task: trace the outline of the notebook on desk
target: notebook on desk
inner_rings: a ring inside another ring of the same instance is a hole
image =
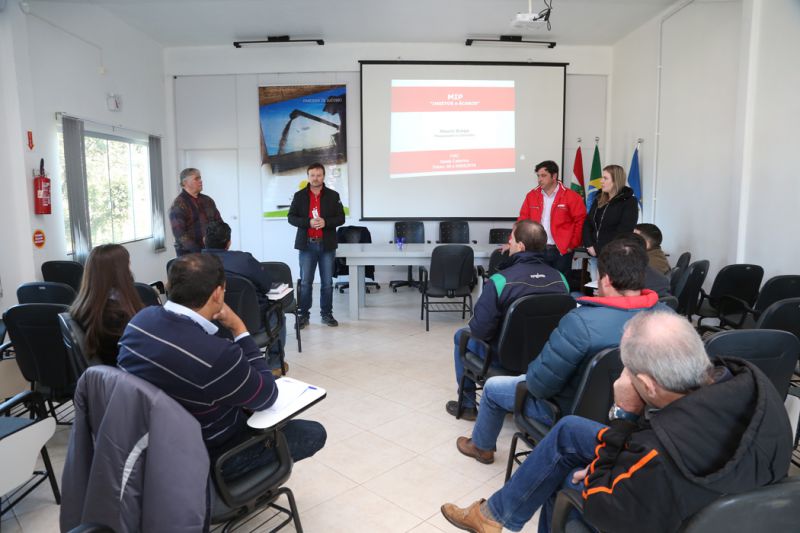
[[[294,416],[320,401],[327,395],[325,389],[288,377],[284,377],[275,381],[278,388],[278,397],[276,401],[270,408],[253,413],[247,421],[248,426],[257,429],[266,429]]]

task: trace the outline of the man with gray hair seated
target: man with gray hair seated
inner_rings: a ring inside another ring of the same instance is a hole
[[[539,532],[550,531],[553,503],[558,490],[569,487],[581,491],[584,501],[583,519],[596,529],[608,532],[630,531],[675,532],[682,522],[723,494],[736,494],[779,481],[787,475],[793,438],[783,402],[767,377],[750,363],[734,358],[710,362],[701,339],[686,319],[665,311],[643,312],[627,322],[620,346],[624,372],[614,384],[614,404],[609,413],[609,426],[575,416],[563,417],[531,453],[503,488],[486,500],[478,500],[465,509],[449,503],[442,506],[442,513],[455,526],[472,532],[499,533],[503,527],[518,532],[540,507]]]

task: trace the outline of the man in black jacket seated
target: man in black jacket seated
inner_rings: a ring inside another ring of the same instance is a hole
[[[299,252],[300,273],[301,277],[298,301],[299,327],[302,328],[309,324],[310,309],[312,304],[312,286],[317,265],[319,265],[321,287],[320,294],[321,320],[324,324],[334,327],[339,325],[332,313],[333,275],[337,244],[336,227],[343,225],[345,221],[345,213],[338,193],[324,185],[325,169],[321,163],[313,163],[307,168],[308,185],[294,195],[288,214],[288,222],[297,228],[295,247]]]
[[[603,532],[676,532],[682,522],[722,495],[740,493],[782,480],[787,475],[792,445],[791,429],[783,402],[769,379],[753,365],[738,359],[719,360],[714,367],[707,357],[702,341],[686,319],[668,312],[643,312],[627,322],[620,346],[625,369],[614,385],[615,404],[609,413],[610,426],[573,416],[562,418],[536,447],[503,488],[486,500],[478,500],[464,510],[450,503],[442,506],[442,514],[458,528],[487,533],[500,533],[503,527],[518,532],[540,506],[539,532],[549,531],[554,497],[564,485],[580,490],[585,501],[583,519]]]
[[[231,228],[226,222],[209,222],[204,239],[205,248],[201,252],[217,256],[221,260],[226,273],[241,276],[253,283],[259,303],[263,325],[267,328],[266,319],[266,311],[269,304],[267,294],[271,286],[271,280],[258,261],[248,252],[230,250],[231,242]],[[273,372],[277,376],[281,375],[280,353],[285,345],[286,337],[285,323],[280,332],[280,346],[273,344],[268,355],[268,363]],[[287,364],[284,370],[288,370]]]
[[[523,296],[538,294],[569,294],[569,288],[563,274],[545,263],[544,251],[547,240],[547,234],[541,224],[525,219],[514,224],[509,242],[509,257],[500,266],[500,270],[489,278],[475,306],[474,314],[467,328],[458,329],[454,338],[454,353],[456,384],[460,384],[464,371],[459,352],[459,344],[462,336],[469,330],[471,337],[467,345],[468,350],[483,358],[487,357],[483,346],[472,339],[485,340],[495,351],[498,345],[500,329],[506,314],[512,303]],[[463,403],[462,418],[466,420],[475,420],[477,416],[475,383],[467,378],[464,385],[465,396]],[[457,401],[449,401],[446,405],[446,411],[455,417],[457,413]]]

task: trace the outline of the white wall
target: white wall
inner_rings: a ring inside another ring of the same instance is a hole
[[[228,220],[234,231],[239,228],[240,248],[249,251],[261,260],[276,260],[288,263],[298,277],[297,253],[293,248],[295,229],[284,220],[266,220],[262,219],[257,110],[257,88],[264,85],[321,84],[346,83],[348,88],[348,158],[350,213],[346,224],[368,225],[374,242],[388,242],[393,236],[393,224],[389,222],[360,222],[360,105],[358,59],[413,59],[504,61],[541,61],[568,62],[567,96],[568,118],[565,129],[566,140],[565,177],[570,177],[577,136],[584,137],[584,150],[593,149],[593,138],[599,135],[603,149],[605,130],[606,79],[610,69],[609,47],[565,47],[552,50],[468,47],[455,45],[370,43],[364,45],[346,44],[306,47],[289,47],[249,49],[219,48],[174,48],[165,50],[165,67],[168,78],[175,76],[176,146],[179,168],[190,158],[217,150],[237,152],[238,220]],[[510,222],[471,222],[472,238],[486,243],[489,227],[510,227]],[[406,277],[403,269],[379,269],[377,276],[382,281]],[[438,222],[426,222],[426,238],[433,241],[437,238]],[[519,205],[509,206],[509,217],[517,214]],[[205,172],[204,183],[211,184],[215,177]],[[216,178],[230,184],[228,172]],[[167,188],[177,193],[177,185],[168,183]]]
[[[29,130],[33,131],[36,146],[32,151],[23,148],[21,164],[19,154],[13,154],[18,168],[12,173],[21,180],[17,185],[24,188],[26,201],[15,203],[8,214],[28,229],[20,230],[29,244],[32,229],[42,228],[48,237],[44,249],[34,250],[30,244],[12,248],[23,253],[21,280],[40,279],[40,265],[44,260],[67,259],[64,233],[58,157],[56,112],[64,112],[81,118],[151,134],[165,135],[166,119],[163,74],[160,68],[163,62],[162,48],[157,43],[113,17],[104,9],[85,4],[37,2],[30,4],[28,14],[23,13],[16,1],[11,1],[0,16],[12,29],[12,45],[3,54],[13,53],[15,70],[2,72],[15,77],[16,102],[11,101],[5,112],[18,113],[9,126],[16,143]],[[129,244],[135,278],[145,281],[164,278],[164,265],[169,255],[153,253],[151,240]],[[44,158],[53,187],[53,215],[33,215],[32,206],[31,169],[38,168],[39,158]],[[122,94],[123,112],[113,113],[106,109],[106,93]],[[165,176],[174,174],[174,166],[164,165]],[[14,303],[14,298],[2,300],[4,307]],[[171,143],[165,139],[167,154]]]
[[[765,278],[781,274],[800,274],[800,242],[797,237],[797,210],[800,205],[800,174],[796,156],[800,143],[800,67],[797,54],[800,49],[800,3],[796,0],[756,0],[745,4],[745,17],[752,18],[754,25],[752,67],[753,92],[748,109],[750,143],[745,161],[745,175],[746,187],[743,191],[746,211],[743,221],[746,236],[742,252],[744,261],[765,265]]]

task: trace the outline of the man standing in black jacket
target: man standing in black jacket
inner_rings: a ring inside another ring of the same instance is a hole
[[[752,364],[736,359],[719,360],[713,367],[700,338],[686,319],[670,312],[642,312],[627,322],[620,346],[624,372],[614,384],[614,404],[609,413],[609,426],[575,416],[563,417],[537,446],[503,488],[486,500],[478,500],[464,510],[450,503],[442,506],[442,514],[458,528],[487,533],[500,533],[503,527],[518,532],[540,506],[539,531],[550,531],[554,497],[566,483],[581,491],[584,500],[583,519],[596,529],[607,532],[677,532],[682,522],[724,494],[737,494],[779,481],[787,475],[792,447],[791,427],[781,398],[768,378]]]
[[[299,258],[301,279],[299,290],[299,311],[300,329],[308,325],[312,300],[312,287],[317,265],[319,265],[321,287],[320,294],[321,317],[324,324],[334,327],[339,325],[332,313],[333,277],[335,253],[337,246],[336,227],[343,225],[345,221],[345,213],[338,193],[324,186],[325,168],[321,163],[313,163],[307,168],[308,185],[294,195],[288,214],[288,222],[297,228],[295,248],[299,250]]]

